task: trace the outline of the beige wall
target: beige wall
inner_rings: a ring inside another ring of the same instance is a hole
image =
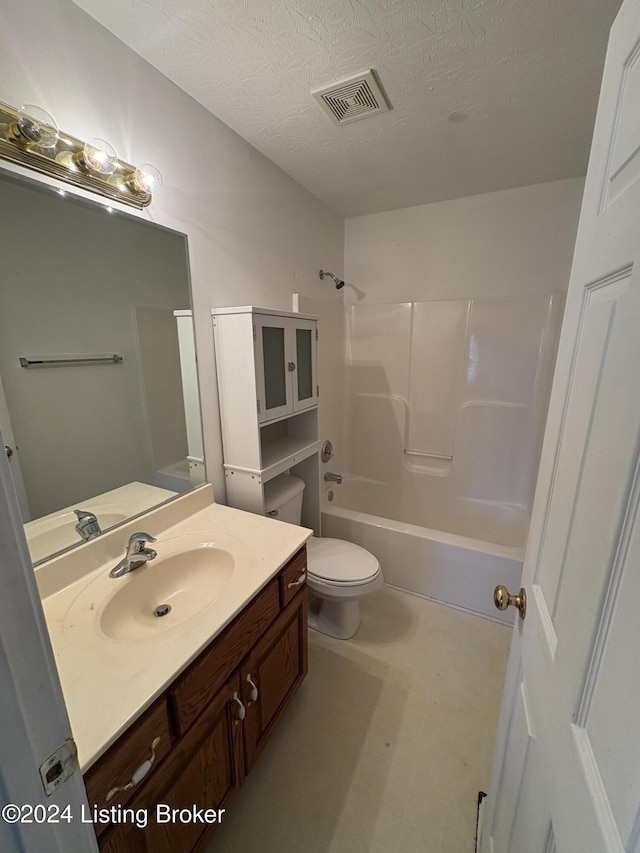
[[[341,273],[343,260],[343,222],[283,172],[68,0],[4,0],[0,31],[0,76],[3,100],[14,105],[33,102],[49,110],[63,129],[84,139],[95,135],[110,140],[122,158],[134,163],[152,162],[162,171],[165,184],[144,217],[188,234],[208,474],[219,500],[224,496],[212,333],[209,312],[211,307],[251,304],[290,310],[293,292],[340,302],[341,294],[318,280],[318,270],[323,267]]]
[[[345,300],[351,302],[406,302],[423,300],[513,296],[567,291],[584,182],[582,178],[570,179],[348,219],[345,230]]]

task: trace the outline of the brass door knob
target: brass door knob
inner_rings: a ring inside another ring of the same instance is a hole
[[[6,455],[9,458],[11,458],[14,452],[13,448],[7,445],[4,446]]]
[[[517,595],[511,595],[505,585],[498,585],[494,591],[494,603],[497,609],[504,611],[510,606],[514,606],[518,609],[521,619],[524,619],[526,614],[526,591],[522,587]]]

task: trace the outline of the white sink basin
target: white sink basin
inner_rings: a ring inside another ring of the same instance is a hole
[[[246,544],[232,535],[202,532],[158,540],[153,546],[158,556],[153,560],[119,578],[108,577],[111,566],[103,567],[98,575],[82,589],[67,610],[63,623],[64,636],[72,643],[85,643],[88,627],[92,636],[120,643],[135,643],[151,639],[183,625],[222,597],[234,573],[236,557],[247,552]]]

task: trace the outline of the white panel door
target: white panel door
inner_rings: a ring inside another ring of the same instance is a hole
[[[0,583],[4,592],[0,599],[0,695],[0,811],[9,807],[17,821],[15,805],[25,821],[14,822],[5,811],[0,823],[0,851],[34,853],[70,853],[74,851],[99,852],[93,824],[81,821],[90,812],[82,778],[79,768],[47,797],[38,770],[72,735],[34,573],[32,568],[8,462],[4,454],[0,454]],[[0,430],[0,442],[6,441]],[[30,813],[23,806],[33,806]]]
[[[526,618],[515,625],[492,782],[479,845],[482,853],[640,853],[640,501],[640,0],[626,0],[612,29],[589,167],[525,563],[523,583],[529,597]]]

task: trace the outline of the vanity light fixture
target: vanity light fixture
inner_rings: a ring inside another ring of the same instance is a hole
[[[25,105],[18,110],[0,102],[0,157],[76,186],[95,192],[110,199],[142,209],[151,203],[153,194],[162,186],[162,176],[158,169],[148,163],[138,167],[119,159],[114,148],[105,140],[95,137],[85,142],[66,133],[60,132],[54,119],[43,109],[34,105]]]

